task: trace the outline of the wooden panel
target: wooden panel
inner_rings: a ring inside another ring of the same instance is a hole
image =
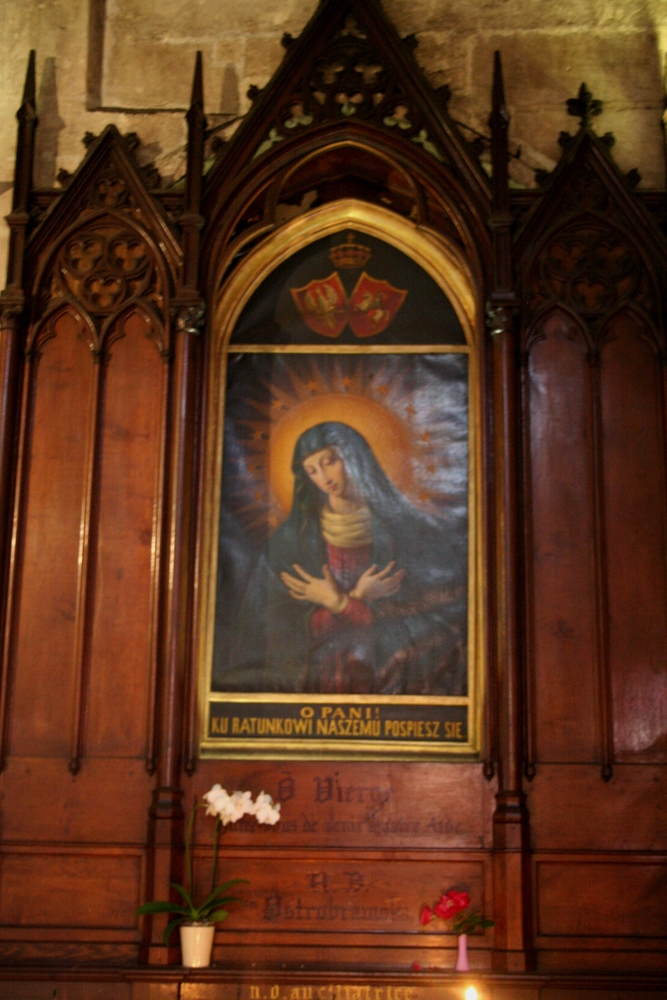
[[[546,937],[539,939],[539,969],[543,974],[556,973],[556,978],[572,976],[587,976],[590,985],[600,978],[635,974],[640,983],[646,983],[646,977],[655,977],[652,983],[663,985],[667,971],[667,953],[662,939],[602,938]],[[613,982],[609,982],[604,993],[599,994],[599,1000],[619,997]]]
[[[154,778],[147,774],[142,761],[112,760],[86,760],[80,773],[74,778],[69,772],[65,760],[54,758],[10,758],[6,769],[0,776],[3,839],[10,841],[96,843],[141,843],[145,842],[147,818]],[[39,804],[44,802],[45,790],[48,790],[48,807]]]
[[[43,344],[40,357],[32,362],[37,367],[32,389],[31,432],[25,443],[29,453],[29,473],[24,510],[24,556],[20,575],[19,612],[15,659],[15,686],[13,700],[12,749],[15,754],[69,756],[70,723],[74,694],[75,625],[81,514],[85,487],[85,466],[95,366],[87,343],[79,333],[78,324],[68,313],[55,320],[54,337]]]
[[[607,783],[601,781],[599,768],[589,765],[542,765],[527,789],[533,846],[538,849],[599,850],[667,850],[667,770],[662,766],[615,765],[613,778]]]
[[[154,574],[158,567],[159,499],[161,456],[161,433],[165,366],[154,343],[147,338],[148,326],[141,316],[133,313],[124,323],[122,337],[113,342],[105,369],[105,386],[101,440],[98,528],[86,752],[91,755],[140,756],[145,754],[154,660]]]
[[[327,974],[330,982],[336,974],[336,970],[353,970],[364,969],[380,972],[387,969],[411,970],[416,963],[427,972],[442,973],[454,969],[456,961],[456,940],[453,936],[441,937],[435,946],[431,947],[422,935],[405,936],[400,939],[383,935],[332,935],[325,932],[318,936],[312,932],[301,932],[288,938],[276,936],[275,943],[267,944],[259,934],[251,937],[246,933],[225,937],[218,933],[214,946],[213,957],[216,965],[230,969],[280,969],[284,968],[333,970]],[[489,943],[484,944],[485,938],[474,936],[468,947],[469,960],[473,970],[491,970],[492,956]],[[464,1000],[460,992],[457,1000]]]
[[[661,368],[656,351],[634,316],[621,315],[612,323],[602,354],[602,402],[604,433],[604,473],[610,625],[610,660],[613,698],[615,755],[624,759],[667,760],[667,600],[665,516],[665,456],[662,419]]]
[[[595,613],[593,568],[591,558],[593,532],[590,471],[590,437],[585,344],[568,317],[556,313],[547,319],[529,355],[530,490],[532,551],[529,568],[532,579],[533,622],[529,624],[531,637],[537,760],[582,761],[595,759]]]
[[[137,946],[134,942],[130,944],[70,941],[66,942],[45,940],[37,942],[15,941],[0,941],[0,961],[3,965],[20,964],[61,966],[66,963],[72,966],[79,964],[86,965],[105,966],[116,969],[121,966],[131,964],[136,961]],[[108,994],[98,994],[101,1000],[109,1000]],[[42,1000],[52,1000],[52,994],[46,996]]]
[[[0,975],[0,996],[13,1000],[339,1000],[462,1000],[461,978],[451,968],[436,972],[428,970],[385,973],[337,971],[239,971],[226,967],[213,970],[151,969],[66,970],[4,969]],[[558,976],[539,974],[501,976],[484,973],[473,981],[485,1000],[646,1000],[667,1000],[667,991],[658,977],[637,975]]]
[[[80,851],[76,854],[53,852],[38,854],[26,852],[12,853],[5,851],[1,859],[0,906],[0,924],[47,928],[111,928],[136,929],[138,920],[136,910],[138,903],[141,860],[139,855],[106,855]]]
[[[186,784],[185,802],[191,802],[218,781],[230,791],[247,788],[256,794],[263,789],[282,803],[282,820],[274,827],[258,826],[254,820],[244,820],[224,832],[224,843],[230,845],[398,848],[478,848],[490,846],[494,783],[483,778],[481,764],[404,763],[292,762],[228,761],[201,761],[194,779]],[[205,844],[211,834],[211,820],[199,814],[197,839]]]
[[[566,986],[546,986],[540,990],[539,1000],[610,1000],[611,996],[615,1000],[664,1000],[667,991],[659,989],[651,989],[638,977],[639,981],[636,989],[631,988],[627,989],[612,984],[610,993],[610,987],[595,984],[596,977],[590,977],[594,979],[591,985],[589,981],[588,987]],[[603,963],[610,972],[609,967],[603,959]],[[648,968],[644,967],[644,972],[649,972]],[[497,1000],[494,994],[493,1000]]]
[[[122,982],[114,983],[65,983],[49,980],[40,983],[20,982],[12,984],[12,1000],[135,1000],[131,984]],[[170,996],[167,992],[165,999]],[[145,999],[149,1000],[150,994]]]
[[[667,991],[658,989],[646,989],[641,986],[636,989],[625,989],[614,986],[611,994],[608,987],[601,986],[597,988],[593,986],[589,988],[581,987],[573,987],[556,986],[552,987],[545,987],[540,991],[539,1000],[609,1000],[610,996],[614,996],[614,1000],[663,1000]]]
[[[266,943],[284,934],[299,931],[312,934],[363,935],[415,935],[417,945],[438,946],[442,944],[443,928],[436,925],[425,930],[418,922],[423,904],[431,905],[441,893],[455,887],[469,892],[474,906],[490,909],[491,902],[484,887],[488,877],[483,860],[469,860],[462,856],[457,858],[407,859],[351,853],[343,858],[333,852],[273,855],[270,865],[264,858],[234,852],[225,854],[224,864],[231,874],[237,874],[240,865],[251,886],[238,888],[246,904],[236,907],[219,932],[223,936],[251,931],[259,932]],[[202,893],[210,884],[210,856],[196,858],[196,880]]]
[[[537,863],[538,933],[542,935],[575,935],[579,937],[667,937],[667,867],[659,862],[612,863],[607,861],[545,862]]]

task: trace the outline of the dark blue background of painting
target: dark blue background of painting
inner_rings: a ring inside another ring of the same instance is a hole
[[[362,269],[338,269],[328,256],[331,248],[347,241],[347,229],[311,244],[296,253],[271,273],[245,306],[231,339],[232,345],[273,343],[280,344],[361,344],[365,345],[416,344],[465,344],[465,336],[451,304],[432,278],[410,258],[388,244],[364,234],[355,233],[355,242],[371,249],[373,254]],[[290,289],[303,287],[314,279],[324,279],[337,270],[349,297],[363,270],[372,278],[388,281],[391,285],[409,292],[395,318],[383,333],[360,341],[347,326],[338,339],[328,339],[314,332],[306,325],[293,300]]]

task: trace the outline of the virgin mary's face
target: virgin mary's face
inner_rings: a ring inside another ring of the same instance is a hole
[[[304,470],[320,491],[329,496],[342,498],[345,494],[346,482],[345,467],[343,461],[334,447],[327,447],[309,455],[303,462]]]

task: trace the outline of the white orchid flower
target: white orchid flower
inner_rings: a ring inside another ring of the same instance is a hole
[[[258,823],[271,825],[275,825],[280,819],[280,804],[275,805],[270,795],[262,791],[253,803],[251,791],[236,791],[230,795],[220,784],[216,784],[202,797],[207,804],[206,815],[217,816],[224,826],[235,823],[245,815],[254,815]]]
[[[258,823],[263,824],[274,825],[280,820],[280,803],[274,804],[272,797],[263,791],[257,796],[255,803],[255,815]]]
[[[222,788],[220,784],[215,784],[208,792],[204,794],[203,799],[208,803],[205,815],[218,816],[224,803],[230,798],[225,789]]]
[[[251,792],[247,792],[235,791],[231,797],[229,811],[229,819],[223,819],[223,824],[230,822],[234,823],[247,814],[254,815],[255,809],[252,797]]]

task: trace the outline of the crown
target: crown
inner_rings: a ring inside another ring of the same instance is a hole
[[[329,258],[338,268],[345,269],[358,269],[363,267],[372,256],[372,252],[370,248],[354,242],[355,233],[349,231],[346,235],[346,241],[332,248],[329,254]]]

